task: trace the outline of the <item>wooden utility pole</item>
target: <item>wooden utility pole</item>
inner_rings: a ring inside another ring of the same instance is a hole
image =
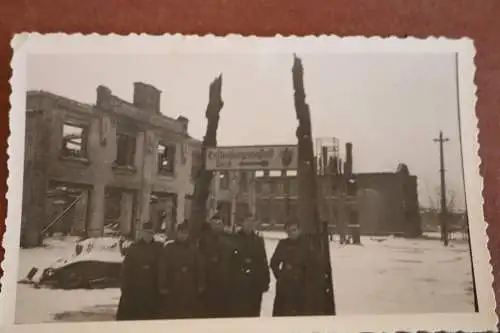
[[[210,84],[209,95],[209,100],[205,115],[207,119],[207,124],[206,133],[202,142],[201,157],[201,166],[196,176],[193,196],[192,201],[190,220],[189,226],[190,236],[196,239],[201,232],[201,228],[207,217],[207,202],[209,197],[213,176],[213,172],[206,169],[206,160],[207,148],[216,147],[217,143],[216,137],[219,121],[219,115],[224,103],[221,96],[222,82],[222,75],[220,75]]]
[[[330,259],[327,226],[320,221],[318,212],[317,171],[313,148],[311,122],[309,107],[305,100],[305,95],[303,79],[303,67],[300,59],[295,56],[292,71],[294,94],[294,102],[298,124],[296,134],[298,141],[298,168],[297,176],[298,184],[297,215],[299,223],[317,256],[320,268],[314,281],[309,281],[311,285],[304,286],[307,290],[311,304],[310,315],[335,315],[335,306],[333,290],[332,272]]]
[[[446,194],[445,170],[444,153],[444,143],[450,140],[447,138],[443,138],[443,134],[441,130],[438,138],[433,141],[439,143],[440,159],[440,194],[441,210],[440,214],[441,232],[441,238],[445,246],[448,246],[448,214]]]

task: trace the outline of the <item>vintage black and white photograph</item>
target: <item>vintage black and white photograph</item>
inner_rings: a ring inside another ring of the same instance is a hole
[[[474,101],[472,43],[463,42],[469,54],[446,46],[440,53],[424,40],[389,41],[358,38],[356,43],[339,38],[276,38],[148,36],[122,37],[25,35],[13,48],[24,49],[22,78],[14,89],[19,97],[18,122],[11,130],[20,144],[10,147],[11,164],[9,186],[19,205],[9,202],[8,228],[13,272],[7,271],[13,287],[13,324],[149,321],[252,318],[272,321],[292,317],[328,317],[390,315],[443,315],[482,316],[482,321],[494,325],[490,277],[478,166]]]

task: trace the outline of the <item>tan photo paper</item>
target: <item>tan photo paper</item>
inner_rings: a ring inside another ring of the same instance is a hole
[[[300,37],[182,36],[47,34],[23,33],[12,38],[12,61],[7,228],[4,238],[5,257],[0,298],[0,326],[3,332],[219,332],[318,332],[477,331],[495,330],[497,321],[484,215],[477,134],[474,46],[471,39],[416,39],[315,36]]]

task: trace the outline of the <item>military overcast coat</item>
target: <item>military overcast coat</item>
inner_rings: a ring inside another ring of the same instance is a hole
[[[307,241],[303,237],[296,240],[288,239],[280,240],[274,253],[270,261],[270,267],[276,279],[276,294],[273,309],[273,316],[295,316],[306,315],[310,312],[309,305],[311,301],[308,297],[308,292],[313,286],[311,284],[316,283],[318,271],[317,261]]]
[[[158,263],[162,248],[162,244],[155,242],[147,243],[143,241],[138,241],[130,246],[127,250],[122,268],[121,283],[121,294],[117,314],[117,320],[140,320],[153,319],[157,316],[158,300],[157,280],[158,274]]]
[[[262,294],[269,289],[270,278],[270,274],[266,252],[263,238],[255,233],[247,234],[241,230],[234,237],[234,248],[232,253],[231,262],[232,279],[231,284],[234,289],[232,302],[236,317],[260,316]]]
[[[205,224],[198,245],[203,257],[205,265],[206,287],[203,296],[203,305],[204,317],[213,318],[231,317],[230,298],[230,294],[232,290],[230,284],[230,260],[232,249],[231,244],[227,235],[218,234],[213,231],[208,224]]]
[[[200,300],[202,292],[205,290],[205,273],[203,261],[198,248],[189,242],[184,242],[174,241],[166,244],[161,257],[159,265],[159,269],[158,288],[161,294],[160,314],[161,318],[168,319],[193,318],[197,318],[201,316],[201,307]]]

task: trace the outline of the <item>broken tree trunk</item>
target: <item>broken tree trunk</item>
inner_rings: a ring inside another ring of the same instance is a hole
[[[303,67],[300,59],[294,55],[294,62],[292,70],[294,94],[294,101],[298,123],[296,135],[298,140],[298,200],[297,215],[299,224],[310,244],[311,249],[318,260],[318,269],[311,280],[307,282],[308,304],[308,311],[310,315],[335,315],[335,306],[329,248],[327,225],[320,220],[318,212],[316,164],[314,154],[312,136],[311,120],[309,106],[306,102],[303,79]]]
[[[201,154],[201,166],[197,173],[195,183],[190,215],[189,228],[191,237],[195,238],[199,237],[203,223],[207,220],[207,202],[209,197],[213,175],[212,171],[206,170],[206,152],[208,148],[214,147],[218,144],[216,138],[219,119],[219,114],[224,104],[221,96],[222,80],[222,75],[220,75],[210,84],[209,95],[209,100],[205,115],[207,119],[207,129],[202,143]]]

